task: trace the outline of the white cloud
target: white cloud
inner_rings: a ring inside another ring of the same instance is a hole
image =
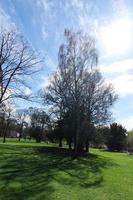
[[[44,26],[42,26],[42,39],[45,41],[48,36],[48,32],[47,34],[46,30]]]
[[[103,64],[99,66],[101,72],[108,73],[125,73],[129,71],[129,70],[133,70],[133,59],[125,59],[127,60],[123,60],[109,64],[110,65],[106,64]]]
[[[31,95],[32,91],[30,88],[26,87],[24,91],[25,95]]]
[[[102,48],[103,46],[103,52],[104,50],[106,54],[113,55],[119,55],[124,53],[128,51],[132,48],[132,45],[133,41],[132,41],[133,25],[132,20],[133,19],[124,17],[124,19],[121,19],[119,18],[111,20],[108,24],[103,26],[103,25],[99,28],[100,30],[99,35]]]
[[[125,96],[131,94],[133,94],[133,59],[125,59],[127,60],[123,60],[109,64],[109,65],[104,64],[99,66],[100,71],[103,73],[104,73],[105,78],[108,77],[106,80],[108,81],[106,82],[111,82],[114,86],[116,92],[121,96]]]
[[[45,58],[46,65],[49,69],[49,71],[53,72],[56,68],[57,67],[57,63],[47,54],[46,53]]]
[[[54,7],[54,3],[53,1],[45,0],[38,0],[36,3],[38,11],[39,11],[39,15],[36,19],[36,13],[34,16],[33,20],[33,24],[38,26],[38,18],[39,20],[40,28],[41,32],[41,36],[44,41],[45,41],[48,36],[48,34],[46,30],[46,28],[48,24],[51,19],[53,20],[55,13]]]
[[[64,10],[65,15],[67,16],[69,21],[70,21],[70,27],[75,29],[81,29],[85,31],[85,32],[90,34],[92,33],[94,37],[94,35],[97,31],[98,27],[98,21],[100,20],[95,18],[99,10],[96,4],[92,1],[74,0],[69,1],[65,0],[67,1],[63,1],[62,6]],[[94,15],[95,12],[95,17]]]
[[[40,78],[41,80],[39,87],[42,89],[45,89],[50,83],[50,77],[48,76],[43,76]]]
[[[15,24],[11,19],[10,17],[4,10],[1,6],[0,4],[0,28],[3,28],[8,30],[12,29],[17,30],[17,28]]]
[[[122,0],[112,0],[112,5],[114,12],[117,16],[123,17],[124,16],[128,16],[129,14],[128,7],[127,9],[126,1]]]
[[[71,2],[71,6],[78,8],[81,10],[84,8],[84,4],[82,0],[72,0]]]
[[[38,6],[42,8],[45,12],[51,12],[53,6],[53,2],[48,0],[38,0],[37,3]]]
[[[129,117],[122,120],[121,122],[123,126],[125,126],[128,131],[132,130],[133,128],[133,116],[129,116]]]
[[[118,94],[121,96],[125,96],[131,94],[133,94],[133,75],[128,74],[124,75],[125,74],[118,76],[115,78],[110,79],[108,82],[111,82],[114,86],[115,90],[117,93]]]

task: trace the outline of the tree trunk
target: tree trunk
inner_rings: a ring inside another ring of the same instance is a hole
[[[77,130],[76,141],[76,147],[75,152],[77,155],[84,152],[84,147],[82,139],[80,135],[80,131],[78,127],[77,126]]]
[[[9,122],[5,128],[3,136],[3,143],[7,142],[6,141],[6,136],[7,130],[9,126]]]
[[[20,142],[21,138],[21,135],[19,135],[19,137],[18,141]]]
[[[69,150],[72,150],[72,146],[70,145],[72,145],[71,142],[71,141],[68,142],[69,148]]]
[[[77,145],[76,153],[79,154],[83,153],[84,151],[84,147],[82,143],[81,145],[80,141]]]
[[[74,151],[76,151],[77,142],[76,139],[76,134],[74,137]]]
[[[62,139],[63,138],[59,139],[59,147],[62,147]]]
[[[22,135],[22,131],[20,131],[18,141],[20,142]]]
[[[22,136],[23,128],[23,121],[20,128],[20,131],[19,138],[18,139],[20,143],[20,141]]]
[[[85,148],[85,152],[89,152],[89,140],[87,139]]]
[[[7,142],[6,141],[6,134],[4,132],[3,139],[3,143]]]

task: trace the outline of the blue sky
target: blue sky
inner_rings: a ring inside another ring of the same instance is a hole
[[[31,86],[31,90],[36,91],[47,84],[48,75],[56,69],[57,63],[57,55],[58,49],[63,40],[63,33],[65,28],[70,28],[74,30],[82,29],[86,32],[95,36],[96,40],[96,44],[99,54],[99,67],[106,81],[114,84],[115,89],[119,96],[119,98],[113,109],[115,121],[122,123],[128,130],[133,128],[133,37],[133,24],[132,20],[133,16],[133,1],[131,0],[82,0],[0,0],[0,25],[3,25],[8,28],[13,26],[19,30],[28,40],[34,48],[38,50],[41,54],[45,56],[45,63],[41,72],[31,79],[29,79],[29,83]]]

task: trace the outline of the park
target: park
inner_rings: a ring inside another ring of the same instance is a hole
[[[24,199],[38,200],[43,199],[53,200],[55,199],[64,200],[68,199],[79,200],[85,199],[92,200],[94,199],[99,200],[113,200],[115,199],[120,200],[122,199],[131,200],[133,195],[132,184],[133,186],[133,156],[126,153],[117,153],[107,152],[102,150],[92,149],[89,154],[77,158],[73,158],[70,152],[63,148],[60,151],[57,145],[53,146],[45,144],[37,144],[34,142],[23,142],[19,143],[14,140],[9,140],[6,144],[0,143],[0,199],[7,199],[11,200]]]
[[[101,5],[98,1],[82,0],[43,0],[33,1],[29,0],[17,1],[1,0],[0,3],[0,200],[133,200],[133,78],[133,60],[132,56],[133,48],[133,27],[132,18],[133,4],[131,0],[125,1],[101,0]]]

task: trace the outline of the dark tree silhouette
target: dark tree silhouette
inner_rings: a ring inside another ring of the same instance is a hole
[[[38,108],[29,108],[30,126],[31,124],[30,132],[30,136],[34,138],[37,142],[41,142],[41,140],[46,140],[46,137],[45,130],[49,130],[48,129],[50,122],[50,118],[48,114],[42,109]]]
[[[54,111],[58,117],[62,120],[65,118],[68,120],[63,123],[69,127],[69,124],[72,129],[68,132],[69,144],[70,147],[73,140],[74,145],[74,149],[76,154],[83,151],[85,146],[88,151],[90,137],[94,124],[105,123],[110,119],[111,115],[109,108],[111,107],[117,98],[114,92],[112,85],[110,83],[109,85],[105,84],[103,79],[100,73],[97,69],[97,63],[98,59],[97,52],[94,39],[86,35],[82,32],[76,32],[76,33],[66,30],[65,33],[65,39],[64,43],[60,46],[59,50],[58,57],[59,64],[58,69],[51,79],[50,85],[44,90],[43,97],[45,102],[52,106]]]
[[[110,151],[121,151],[125,149],[126,149],[127,144],[126,141],[127,137],[126,133],[126,129],[121,125],[116,123],[114,123],[110,125],[110,133],[107,139],[107,146]]]

